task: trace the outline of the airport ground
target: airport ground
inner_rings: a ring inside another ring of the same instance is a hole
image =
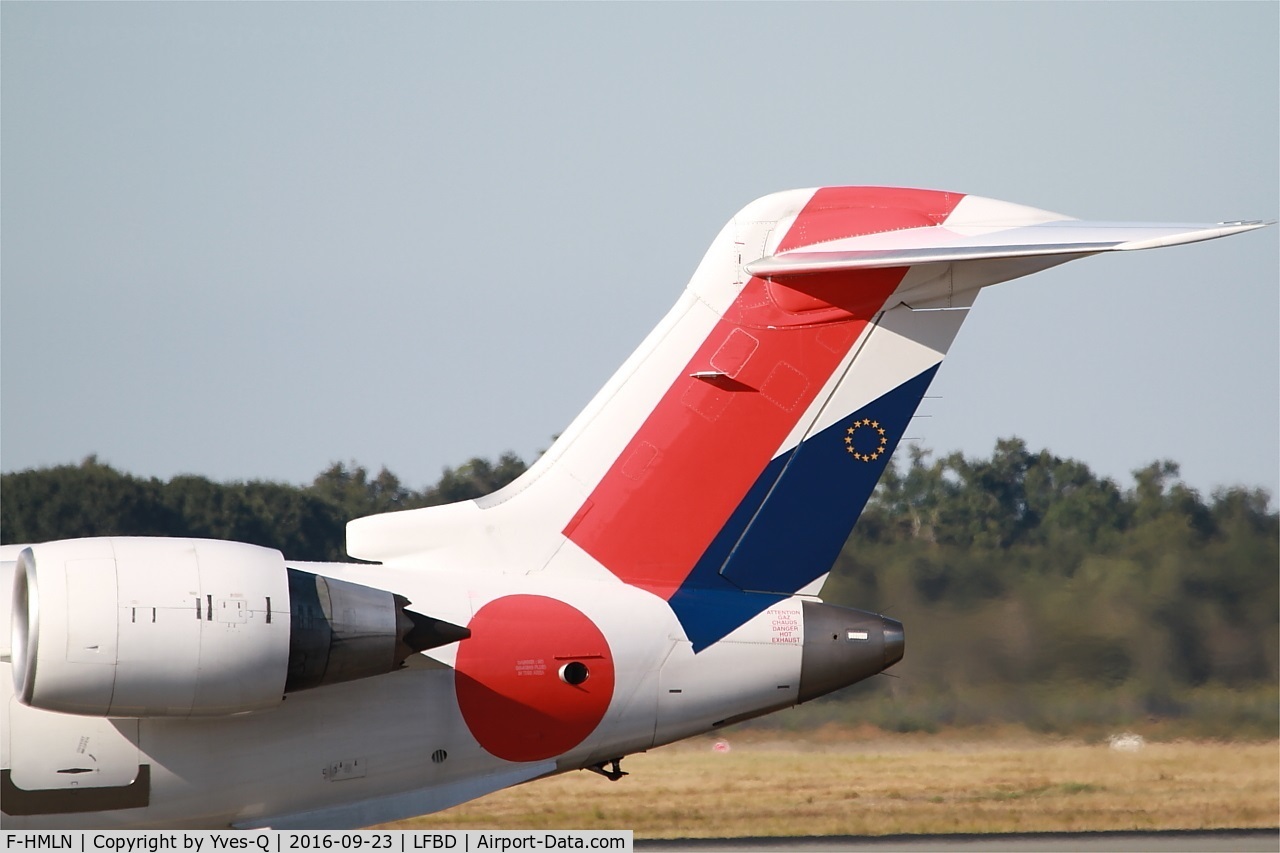
[[[1275,828],[1280,821],[1280,744],[1276,741],[1122,741],[1118,750],[1110,740],[1043,736],[1016,729],[900,734],[828,726],[805,734],[745,730],[728,732],[723,738],[700,737],[625,759],[622,768],[632,774],[614,784],[589,772],[575,772],[508,790],[437,814],[391,824],[394,829],[632,828],[637,839],[785,836],[872,836]]]

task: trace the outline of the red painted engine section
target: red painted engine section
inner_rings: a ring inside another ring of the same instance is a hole
[[[612,698],[615,680],[614,665],[609,646],[599,628],[583,613],[570,605],[544,596],[514,595],[496,599],[481,607],[469,624],[473,636],[460,643],[456,664],[455,684],[459,709],[471,733],[486,751],[508,761],[535,761],[557,756],[580,744],[600,723]],[[573,685],[560,676],[563,668],[576,661],[588,667],[586,681]]]

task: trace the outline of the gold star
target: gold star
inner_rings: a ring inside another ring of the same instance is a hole
[[[870,426],[871,422],[869,418],[864,418],[861,422],[862,425]]]
[[[878,421],[872,420],[869,425],[873,427],[878,429],[880,425]]]
[[[852,435],[855,431],[855,427],[851,427],[847,429],[847,434]]]
[[[886,430],[883,428],[878,428],[877,431],[881,437],[886,436]]]
[[[847,444],[852,444],[853,440],[851,436],[846,436],[843,441]]]

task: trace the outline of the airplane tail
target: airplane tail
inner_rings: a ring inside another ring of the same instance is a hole
[[[1173,226],[1084,222],[1033,208],[955,193],[880,187],[832,187],[776,193],[747,205],[719,233],[677,304],[544,456],[510,486],[477,501],[359,519],[348,524],[348,553],[370,561],[412,559],[509,572],[602,571],[668,600],[687,628],[698,621],[696,647],[712,643],[775,600],[798,593],[816,593],[899,442],[980,288],[1098,252],[1192,242],[1258,227],[1263,223]],[[721,592],[758,592],[726,610]],[[723,616],[707,620],[708,595],[713,596]]]

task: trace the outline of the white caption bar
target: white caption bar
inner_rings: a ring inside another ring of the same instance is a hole
[[[74,853],[159,853],[163,851],[183,851],[187,853],[311,853],[315,851],[379,851],[383,853],[508,853],[512,851],[634,851],[632,830],[559,830],[521,831],[514,830],[350,831],[281,831],[277,830],[217,831],[146,830],[140,831],[1,832],[5,850],[44,850]]]

